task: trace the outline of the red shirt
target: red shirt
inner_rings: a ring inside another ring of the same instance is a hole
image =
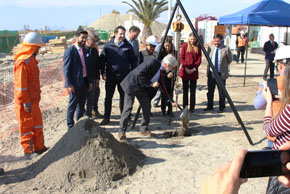
[[[184,43],[182,46],[180,57],[181,64],[181,68],[179,72],[179,76],[183,79],[186,80],[196,80],[199,78],[198,75],[198,67],[200,66],[201,62],[201,57],[202,57],[201,53],[201,49],[199,46],[197,55],[195,52],[193,48],[191,53],[186,52],[188,51],[187,50],[188,43]],[[192,74],[187,74],[185,70],[185,66],[186,67],[189,69],[190,69],[196,68],[196,72],[195,70]]]

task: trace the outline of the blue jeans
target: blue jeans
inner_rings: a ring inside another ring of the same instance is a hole
[[[267,140],[268,147],[272,148],[273,144],[273,141],[269,140]]]
[[[85,110],[84,108],[87,97],[88,89],[87,83],[84,81],[83,85],[79,88],[75,88],[75,93],[73,94],[70,93],[69,96],[69,102],[67,110],[67,124],[68,128],[69,128],[73,127],[75,123],[74,120],[74,114],[76,111],[76,120],[79,120],[83,115]]]

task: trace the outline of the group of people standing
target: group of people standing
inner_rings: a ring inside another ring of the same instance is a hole
[[[175,49],[172,42],[173,38],[171,34],[165,37],[163,48],[155,36],[149,36],[146,40],[146,48],[140,52],[138,38],[140,30],[136,25],[130,28],[126,39],[126,29],[122,26],[117,26],[114,31],[114,35],[110,41],[105,44],[100,55],[97,47],[98,36],[92,28],[80,29],[76,32],[74,43],[64,52],[63,61],[63,70],[65,81],[65,86],[69,93],[69,99],[66,118],[68,130],[75,125],[74,116],[78,120],[83,116],[103,118],[100,124],[105,125],[110,123],[112,100],[116,86],[120,95],[119,105],[121,117],[120,122],[119,138],[124,140],[128,122],[131,117],[132,107],[136,96],[142,109],[143,114],[140,131],[142,135],[150,135],[149,124],[151,112],[151,102],[153,98],[157,99],[160,90],[162,116],[172,115],[172,107],[177,104],[173,101],[173,89],[178,70]],[[35,57],[43,43],[38,33],[28,33],[24,40],[23,47],[17,54],[15,58],[15,95],[16,113],[19,123],[22,144],[26,158],[31,159],[47,150],[44,144],[41,113],[39,108],[40,94],[39,71]],[[198,69],[201,63],[202,54],[201,47],[193,33],[188,37],[188,42],[183,44],[181,50],[181,64],[179,74],[183,83],[183,108],[190,104],[189,112],[194,112],[196,100],[195,100],[198,75]],[[224,81],[227,77],[227,66],[231,61],[227,58],[230,54],[229,49],[221,44],[222,36],[215,36],[215,47],[208,51],[215,62],[216,70]],[[207,75],[209,76],[208,83],[209,89],[207,110],[213,109],[213,94],[216,83],[209,67]],[[105,92],[104,115],[100,114],[98,110],[98,101],[100,93],[100,79],[105,80]],[[220,91],[220,110],[225,109],[223,92]],[[157,58],[160,51],[160,59]],[[187,99],[190,92],[190,100]],[[36,77],[27,76],[31,74]]]

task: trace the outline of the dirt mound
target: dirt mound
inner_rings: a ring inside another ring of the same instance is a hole
[[[129,22],[131,16],[133,21],[139,21],[141,22],[139,18],[137,16],[128,14],[108,13],[110,14],[105,14],[105,15],[98,19],[90,25],[90,27],[97,28],[99,28],[103,30],[113,31],[116,27],[120,25],[125,26],[125,21]],[[165,29],[167,25],[159,22],[157,21],[153,21],[152,25],[151,23],[152,33],[156,36],[161,37],[163,30],[165,30]]]
[[[33,190],[43,191],[48,189],[51,192],[98,192],[103,191],[108,187],[112,186],[113,182],[133,173],[139,165],[144,156],[141,152],[132,146],[124,143],[120,143],[109,133],[100,128],[92,121],[87,119],[86,119],[84,119],[79,122],[61,138],[59,142],[52,148],[40,159],[31,165],[27,170],[30,174],[25,178],[33,181],[34,188],[29,188]]]

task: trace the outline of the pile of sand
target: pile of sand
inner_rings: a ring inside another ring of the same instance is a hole
[[[84,119],[79,122],[68,132],[40,159],[26,169],[25,178],[27,181],[36,177],[31,185],[35,185],[29,188],[28,192],[32,190],[36,191],[63,192],[76,192],[80,191],[91,192],[100,192],[113,185],[115,181],[119,180],[126,176],[134,173],[144,157],[142,153],[131,145],[123,143],[119,143],[111,134],[100,128],[92,121],[88,119]]]

